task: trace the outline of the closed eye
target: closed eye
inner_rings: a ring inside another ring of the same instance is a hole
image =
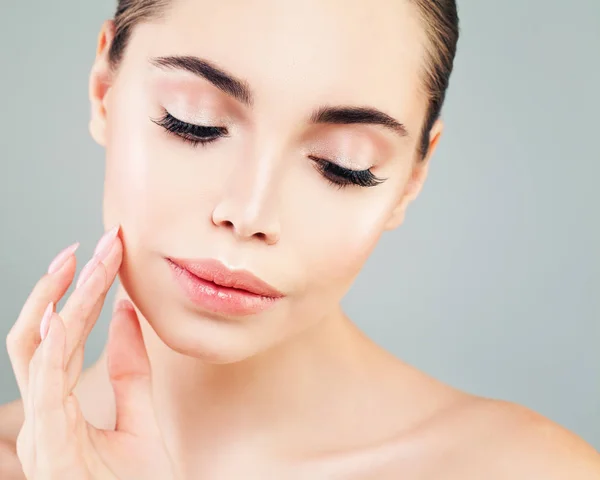
[[[386,180],[376,177],[369,169],[363,170],[353,170],[342,167],[337,164],[321,158],[313,156],[308,156],[314,162],[316,167],[327,180],[341,188],[350,185],[356,185],[362,187],[372,187],[382,183]]]
[[[150,119],[156,124],[160,126],[170,133],[190,144],[194,146],[204,146],[217,140],[222,137],[228,137],[228,131],[226,127],[214,126],[206,126],[188,123],[178,119],[165,110],[164,115],[157,119]],[[340,188],[352,185],[363,187],[372,187],[382,183],[386,180],[376,177],[369,169],[363,170],[354,170],[345,168],[335,163],[319,157],[309,155],[308,158],[313,161],[316,168],[329,183]]]
[[[226,127],[212,126],[205,126],[188,123],[180,120],[175,117],[168,112],[158,119],[152,119],[153,122],[166,130],[170,133],[175,135],[194,146],[201,145],[205,145],[214,141],[219,138],[228,136],[228,131]]]

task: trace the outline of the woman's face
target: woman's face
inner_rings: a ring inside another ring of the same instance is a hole
[[[167,345],[183,353],[220,362],[236,361],[257,353],[331,317],[383,231],[400,223],[407,203],[415,196],[426,173],[415,155],[428,104],[423,89],[425,31],[412,4],[401,0],[316,0],[294,1],[270,0],[215,2],[200,0],[176,0],[162,20],[136,26],[116,75],[108,75],[107,48],[102,43],[92,77],[92,133],[107,151],[104,209],[106,227],[120,223],[126,252],[120,280],[148,322]],[[250,315],[231,315],[197,305],[186,296],[175,279],[169,259],[217,259],[231,269],[246,269],[284,294],[267,309]],[[111,41],[110,25],[105,26],[106,40]],[[441,127],[438,123],[432,143],[433,147]],[[348,112],[357,107],[367,112]]]

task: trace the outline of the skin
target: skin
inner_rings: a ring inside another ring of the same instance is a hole
[[[104,222],[107,229],[119,224],[119,235],[96,270],[96,279],[72,295],[88,304],[53,315],[49,337],[40,344],[39,325],[48,301],[58,302],[75,276],[75,256],[70,257],[59,273],[44,276],[31,294],[7,341],[23,399],[1,409],[4,444],[0,449],[0,466],[12,469],[1,478],[23,478],[15,453],[16,437],[20,438],[19,458],[30,478],[64,478],[64,468],[76,468],[92,478],[140,478],[248,478],[307,478],[356,479],[501,478],[594,479],[600,474],[598,454],[575,435],[521,406],[469,396],[435,380],[390,355],[360,333],[338,305],[383,232],[400,226],[407,208],[420,192],[444,125],[438,120],[429,135],[429,157],[418,162],[417,147],[428,101],[423,93],[424,26],[410,2],[386,0],[371,2],[336,0],[228,2],[177,0],[163,21],[137,25],[117,73],[110,70],[107,53],[115,31],[111,22],[104,24],[90,81],[91,135],[106,151]],[[232,268],[249,270],[286,294],[271,309],[251,317],[231,318],[189,307],[175,286],[163,256],[219,259]],[[253,91],[253,106],[247,106],[190,72],[154,67],[147,59],[170,55],[192,55],[206,59],[245,81]],[[95,365],[81,373],[82,347],[116,275],[122,283],[116,298],[130,300],[136,308],[115,313],[106,351]],[[307,120],[313,110],[323,105],[370,106],[402,122],[409,134],[402,137],[379,125],[313,125]],[[162,116],[165,109],[182,120],[207,125],[227,125],[231,136],[195,148],[151,121]],[[386,181],[376,187],[334,186],[317,170],[308,155],[322,156],[347,168],[368,169]],[[69,451],[69,467],[53,463],[56,431],[63,431],[61,452]],[[125,470],[126,453],[146,459],[147,472]],[[39,475],[41,459],[48,458],[57,477]],[[129,449],[102,431],[116,426]],[[54,404],[54,415],[42,415],[55,429],[37,419]],[[48,385],[64,385],[53,398]],[[35,418],[40,433],[25,427]],[[85,460],[102,457],[102,468]],[[83,444],[88,456],[75,452]],[[80,407],[67,407],[75,397]]]

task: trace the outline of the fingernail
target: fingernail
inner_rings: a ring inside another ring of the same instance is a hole
[[[84,267],[81,272],[77,281],[76,288],[81,287],[90,277],[100,262],[104,260],[110,251],[119,231],[119,226],[116,226],[104,234],[98,242],[93,256]]]
[[[44,312],[40,326],[40,333],[42,341],[45,339],[49,330],[50,322],[51,317],[53,313],[54,305],[51,301],[46,308],[45,312]]]
[[[89,278],[91,276],[95,269],[102,260],[97,256],[93,256],[84,267],[81,272],[77,281],[76,288],[80,288]]]
[[[78,248],[81,243],[77,242],[62,250],[52,261],[48,268],[48,274],[53,274],[59,271],[66,262],[70,257]]]
[[[132,302],[127,299],[120,299],[115,306],[114,311],[117,312],[123,310],[134,310],[134,308]]]
[[[101,260],[104,259],[110,250],[110,248],[115,240],[119,230],[119,226],[115,226],[115,227],[105,233],[98,242],[93,255],[99,257]]]

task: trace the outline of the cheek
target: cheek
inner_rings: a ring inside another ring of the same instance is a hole
[[[165,194],[165,184],[158,186],[157,181],[160,176],[160,172],[152,162],[148,146],[143,140],[139,140],[134,135],[115,135],[111,143],[107,148],[107,160],[104,202],[105,216],[110,218],[109,223],[119,222],[129,234],[131,240],[137,243],[141,238],[152,238],[153,230],[161,223],[162,209],[166,208],[164,201],[170,198]]]
[[[197,173],[186,171],[195,164],[187,157],[183,158],[180,150],[167,140],[166,136],[152,120],[160,117],[162,112],[153,107],[142,87],[127,78],[130,72],[123,70],[111,92],[107,114],[106,167],[104,197],[104,216],[106,225],[121,224],[128,237],[130,250],[158,250],[167,236],[166,232],[171,231],[177,215],[184,214],[185,206],[192,203],[185,198],[185,192],[190,192],[189,187],[181,182],[199,179]]]
[[[339,298],[349,287],[375,246],[383,230],[383,226],[389,215],[392,201],[384,190],[376,193],[356,191],[356,199],[342,191],[332,193],[326,193],[322,196],[313,195],[313,201],[320,200],[320,205],[306,207],[308,212],[318,212],[317,215],[306,216],[302,225],[296,225],[303,230],[297,245],[301,250],[299,257],[303,259],[304,272],[312,289],[325,295]]]
[[[106,167],[104,195],[104,208],[106,221],[110,224],[119,222],[130,235],[134,233],[134,239],[147,233],[143,230],[148,226],[147,218],[151,216],[154,209],[151,201],[155,196],[155,182],[156,172],[150,161],[151,144],[145,131],[147,127],[140,114],[143,110],[140,100],[134,94],[125,100],[120,90],[116,89],[111,100],[111,107],[108,111],[107,124]]]
[[[159,250],[167,243],[173,244],[173,231],[193,237],[193,232],[185,231],[185,225],[198,224],[203,212],[199,211],[205,202],[199,202],[198,193],[204,189],[203,183],[208,182],[208,177],[195,171],[197,162],[187,153],[179,151],[180,147],[166,137],[150,120],[150,115],[135,115],[129,110],[121,112],[115,110],[110,123],[110,132],[106,155],[107,160],[104,201],[105,220],[107,224],[120,223],[127,232],[131,247],[147,250]]]
[[[321,279],[326,282],[333,280],[337,281],[345,279],[352,279],[359,271],[376,244],[381,232],[380,224],[370,217],[358,222],[354,217],[351,221],[356,223],[340,226],[337,230],[325,233],[317,250],[318,254],[315,259],[316,261],[314,270]]]

